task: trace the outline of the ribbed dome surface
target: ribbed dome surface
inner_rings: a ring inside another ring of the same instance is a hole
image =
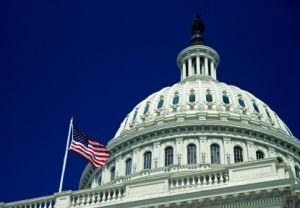
[[[162,120],[165,123],[174,121],[178,116],[183,115],[188,118],[198,114],[205,114],[206,118],[219,120],[222,114],[227,115],[228,120],[233,120],[243,122],[252,121],[264,127],[278,131],[284,132],[285,134],[292,135],[288,128],[275,112],[270,109],[266,104],[248,92],[241,89],[235,86],[229,85],[211,78],[199,76],[200,77],[191,77],[173,85],[173,86],[164,88],[158,92],[154,93],[138,104],[128,115],[121,124],[114,138],[116,139],[125,132],[153,124]],[[209,97],[213,98],[209,101]],[[177,94],[178,97],[174,99]],[[210,94],[211,96],[206,96]]]

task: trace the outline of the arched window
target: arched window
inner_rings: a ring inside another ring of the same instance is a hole
[[[278,164],[279,163],[283,163],[284,161],[281,157],[277,157]]]
[[[115,167],[112,167],[110,170],[111,177],[111,181],[115,179]]]
[[[256,103],[253,103],[254,110],[258,113],[260,112],[258,106],[257,107]]]
[[[163,97],[161,97],[158,103],[157,108],[158,109],[162,108],[164,103],[164,101]]]
[[[207,93],[206,96],[206,101],[208,102],[212,102],[213,100],[213,98],[211,94],[209,93]]]
[[[295,173],[297,178],[300,178],[300,170],[298,166],[295,166]]]
[[[167,147],[165,150],[165,166],[168,166],[173,164],[173,148],[171,147]]]
[[[126,162],[126,166],[125,175],[130,175],[132,170],[132,159],[130,158],[131,159],[127,159]]]
[[[220,164],[220,149],[219,145],[215,144],[213,144],[210,146],[211,154],[211,164]]]
[[[244,100],[242,98],[238,98],[239,105],[244,108],[245,106]]]
[[[190,103],[194,103],[196,99],[194,92],[192,91],[190,95],[189,96],[189,101]]]
[[[148,153],[147,151],[144,155],[144,169],[151,169],[151,163],[152,157],[152,153],[148,151]]]
[[[222,96],[223,100],[224,105],[225,104],[229,104],[229,97],[225,94]]]
[[[237,146],[235,146],[234,149],[234,162],[236,163],[240,162],[243,162],[243,151],[241,147]]]
[[[256,150],[256,158],[257,160],[265,158],[264,157],[264,153],[262,151],[258,150],[257,152]]]
[[[196,145],[194,144],[189,144],[187,147],[187,164],[196,164]]]
[[[150,103],[147,103],[144,109],[143,115],[144,113],[144,115],[148,113],[150,105]]]
[[[173,105],[177,105],[179,102],[179,97],[178,93],[175,93],[175,96],[173,98]]]

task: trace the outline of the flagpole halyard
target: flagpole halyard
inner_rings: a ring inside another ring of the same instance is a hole
[[[65,152],[62,171],[60,182],[59,191],[60,192],[62,191],[62,187],[63,183],[65,170],[67,159],[69,146],[70,142],[70,138],[73,139],[73,116],[70,120],[68,135],[66,147]]]

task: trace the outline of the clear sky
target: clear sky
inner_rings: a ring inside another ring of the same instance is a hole
[[[106,144],[113,136],[125,116],[141,101],[154,92],[178,82],[180,76],[176,63],[176,57],[181,50],[189,45],[191,24],[195,14],[200,13],[206,25],[205,39],[208,45],[218,51],[221,59],[217,74],[220,81],[237,86],[252,93],[271,107],[284,120],[296,137],[300,138],[300,82],[300,2],[295,0],[252,0],[220,1],[212,0],[156,1],[111,1],[91,0],[87,1],[69,0],[28,0],[24,1],[2,1],[0,7],[1,23],[0,44],[0,133],[1,144],[0,159],[1,166],[0,179],[0,201],[8,202],[53,194],[58,191],[69,120],[73,115],[78,126],[87,134]],[[67,166],[64,190],[76,190],[86,162],[71,152]]]

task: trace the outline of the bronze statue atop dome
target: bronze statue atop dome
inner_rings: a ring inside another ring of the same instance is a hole
[[[192,35],[191,45],[204,45],[205,41],[203,37],[202,38],[202,34],[205,30],[205,26],[202,20],[201,19],[199,14],[197,14],[193,21],[192,26],[192,30],[191,30],[193,37]]]

